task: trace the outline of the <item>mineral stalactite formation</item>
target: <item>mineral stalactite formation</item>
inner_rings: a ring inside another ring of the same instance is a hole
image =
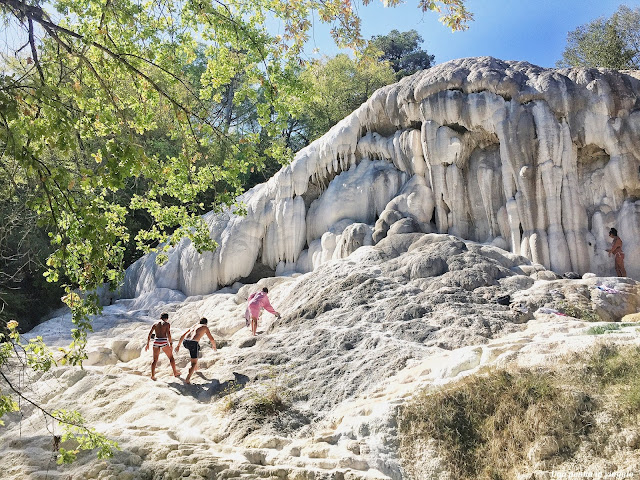
[[[307,272],[332,259],[343,258],[361,246],[372,245],[389,235],[409,232],[444,233],[504,248],[555,271],[614,275],[613,260],[607,256],[609,227],[615,226],[624,243],[628,276],[640,279],[640,72],[596,69],[544,69],[525,62],[502,61],[487,57],[455,60],[418,73],[375,92],[370,99],[321,138],[296,154],[296,159],[268,181],[248,191],[243,198],[248,214],[242,217],[229,212],[204,216],[219,247],[215,252],[200,254],[186,241],[171,251],[166,265],[158,266],[152,256],[142,258],[128,269],[123,294],[132,297],[158,287],[177,289],[188,295],[205,294],[259,272]]]

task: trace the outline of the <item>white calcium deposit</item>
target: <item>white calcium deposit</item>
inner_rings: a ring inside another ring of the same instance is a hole
[[[544,267],[507,251],[442,234],[390,233],[375,246],[363,246],[344,259],[327,261],[308,274],[262,279],[258,284],[238,285],[208,295],[190,296],[164,287],[132,299],[118,300],[95,319],[84,368],[56,367],[44,374],[23,374],[16,364],[10,370],[12,380],[28,397],[50,411],[62,408],[79,410],[90,425],[119,443],[121,449],[112,459],[98,460],[92,452],[81,453],[76,464],[56,467],[52,435],[59,435],[62,430],[25,401],[21,402],[22,414],[5,415],[6,427],[0,427],[0,465],[3,479],[267,479],[410,479],[398,454],[397,411],[412,395],[423,388],[436,387],[489,367],[548,366],[562,362],[565,355],[600,343],[603,338],[585,333],[594,324],[549,312],[561,302],[592,309],[608,321],[617,321],[640,308],[639,288],[636,280],[588,275],[582,279],[558,279]],[[216,353],[203,338],[203,354],[191,386],[183,382],[190,361],[184,348],[176,355],[182,378],[174,378],[162,353],[157,382],[149,379],[151,352],[143,350],[149,329],[163,311],[169,312],[174,340],[205,315],[219,347]],[[247,295],[267,285],[272,304],[283,315],[280,320],[264,312],[255,338],[251,336],[243,317]],[[38,326],[26,338],[42,335],[51,346],[64,345],[69,341],[70,318],[63,314]],[[425,451],[420,480],[441,480],[447,468],[434,452]],[[640,344],[638,327],[627,327],[605,337],[608,342]],[[619,448],[621,472],[640,470],[638,450]],[[256,409],[275,395],[285,400],[287,406],[272,416]],[[547,468],[532,462],[531,471]]]
[[[610,246],[609,227],[616,227],[625,246],[627,275],[640,279],[640,74],[636,71],[623,72],[594,69],[543,69],[525,62],[507,62],[487,57],[455,60],[431,68],[376,91],[370,99],[321,138],[299,152],[293,161],[268,181],[243,195],[248,214],[242,218],[230,212],[205,216],[213,237],[221,246],[213,253],[199,254],[185,241],[171,252],[169,263],[159,268],[150,255],[128,269],[123,295],[131,298],[158,288],[178,289],[190,296],[211,293],[266,268],[279,273],[306,273],[331,260],[344,257],[360,246],[378,243],[389,232],[437,232],[497,245],[558,273],[572,272],[614,275],[613,262],[605,250]]]
[[[397,411],[419,390],[439,386],[490,367],[547,366],[562,363],[563,356],[604,341],[586,332],[593,324],[558,314],[559,305],[572,305],[597,314],[604,321],[617,321],[639,310],[640,246],[640,74],[592,69],[549,70],[521,62],[505,62],[490,58],[470,58],[445,63],[378,90],[365,104],[296,156],[292,163],[242,196],[248,215],[210,213],[204,217],[219,248],[201,255],[185,240],[169,253],[168,261],[160,267],[150,254],[128,268],[120,299],[95,318],[84,369],[60,366],[36,375],[14,363],[8,371],[12,382],[46,410],[77,409],[93,427],[119,443],[121,450],[110,460],[97,460],[93,452],[83,452],[74,465],[57,467],[52,437],[62,431],[26,400],[21,400],[21,414],[5,415],[6,427],[0,427],[0,477],[4,479],[204,479],[373,480],[410,478],[398,454]],[[151,352],[143,350],[149,329],[163,311],[169,313],[174,341],[204,315],[220,347],[215,353],[204,338],[200,368],[188,386],[183,381],[190,361],[183,348],[176,358],[183,377],[172,378],[167,360],[161,355],[157,382],[149,379]],[[266,286],[280,320],[265,312],[255,338],[245,326],[244,311],[248,295]],[[26,338],[42,335],[51,346],[68,344],[72,325],[66,313],[36,327]],[[609,227],[616,227],[624,243],[628,278],[614,278],[613,259],[606,254]],[[452,479],[434,449],[425,448],[420,480]],[[640,472],[639,450],[620,446],[610,460],[624,472]],[[638,327],[624,327],[604,340],[640,345]],[[285,406],[271,415],[263,409],[280,397]],[[558,462],[553,470],[565,474],[574,471]],[[528,474],[547,468],[532,461]],[[548,469],[534,478],[554,478]]]

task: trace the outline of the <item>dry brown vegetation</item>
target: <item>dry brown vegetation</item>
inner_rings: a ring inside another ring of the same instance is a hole
[[[589,442],[594,455],[604,455],[609,438],[624,429],[637,429],[637,418],[640,413],[640,347],[608,345],[603,343],[590,352],[570,356],[559,368],[532,370],[492,370],[481,375],[471,376],[445,388],[420,392],[399,413],[400,453],[408,473],[417,478],[421,476],[420,469],[425,460],[423,447],[431,441],[453,479],[509,479],[537,467],[540,462],[555,464],[571,461],[581,446]]]

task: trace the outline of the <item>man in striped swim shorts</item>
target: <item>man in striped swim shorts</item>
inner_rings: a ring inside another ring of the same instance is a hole
[[[180,373],[176,368],[175,361],[172,352],[172,342],[170,330],[169,317],[167,313],[162,313],[160,317],[160,321],[153,325],[149,333],[145,351],[149,350],[149,344],[152,337],[155,334],[153,345],[153,360],[151,366],[151,376],[152,380],[156,380],[155,374],[155,370],[158,360],[159,354],[161,350],[166,354],[169,359],[173,372],[174,376],[178,377]]]

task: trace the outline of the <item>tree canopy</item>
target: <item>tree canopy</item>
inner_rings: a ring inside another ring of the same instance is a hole
[[[567,38],[567,45],[563,52],[562,59],[556,63],[561,67],[597,67],[617,69],[640,69],[640,8],[632,9],[622,4],[610,18],[599,18],[570,32]]]
[[[391,66],[396,74],[397,79],[410,75],[420,70],[430,68],[434,61],[434,56],[429,54],[419,47],[423,40],[416,30],[411,30],[404,32],[400,32],[394,28],[389,34],[372,37],[371,44],[382,52],[381,60],[389,61]]]

